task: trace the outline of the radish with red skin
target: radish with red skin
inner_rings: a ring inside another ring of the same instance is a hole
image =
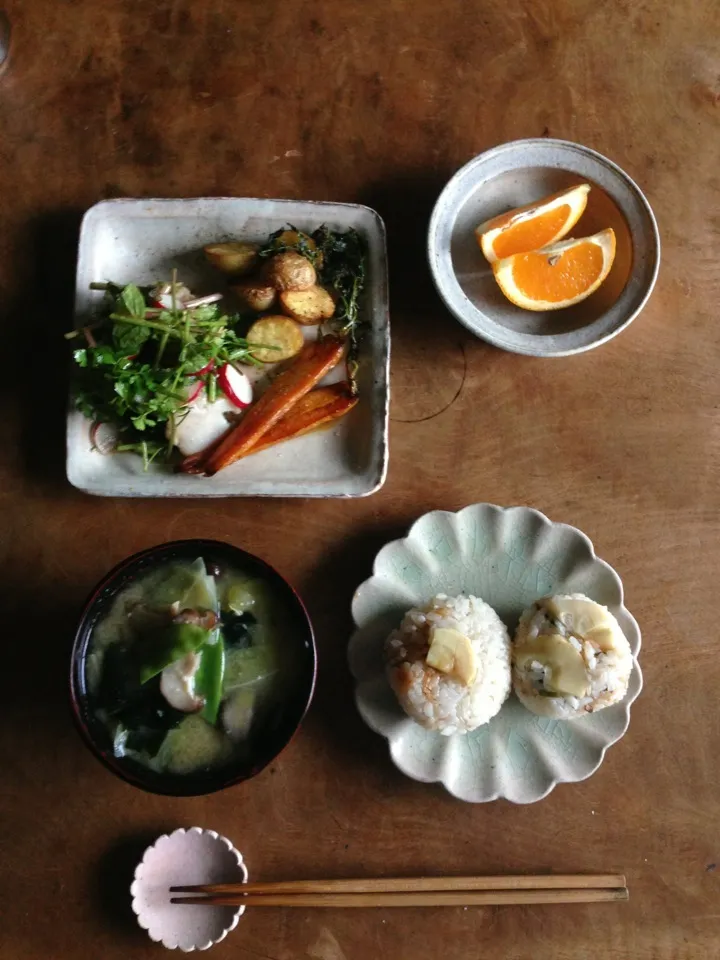
[[[226,363],[219,371],[218,382],[221,388],[230,401],[240,409],[245,409],[250,406],[253,398],[252,386],[248,377],[243,373],[239,371],[230,363]]]
[[[91,449],[103,455],[107,455],[114,452],[118,443],[118,437],[116,428],[111,424],[100,421],[95,421],[92,425],[90,431],[90,437]]]
[[[173,288],[171,283],[164,283],[150,291],[149,298],[155,307],[162,310],[180,309],[184,309],[186,303],[194,300],[193,295],[185,285],[180,283],[176,283],[173,298]]]
[[[191,373],[187,373],[186,376],[190,376],[197,377],[204,375],[210,372],[214,369],[215,363],[214,359],[210,359],[206,365],[201,369],[197,371]]]
[[[195,297],[185,285],[177,284],[175,294],[175,308],[189,310],[202,306],[209,305],[219,302],[223,296],[220,292],[199,297]],[[152,307],[162,310],[173,310],[172,284],[166,283],[155,288],[148,294]]]
[[[158,309],[165,310],[169,310],[173,309],[173,300],[171,294],[164,294],[159,297],[153,299],[153,303]],[[182,302],[176,298],[175,305],[177,307],[182,308]]]
[[[229,416],[238,416],[238,408],[220,392],[215,402],[210,402],[205,390],[201,390],[194,402],[186,403],[177,416],[169,419],[166,428],[166,436],[180,451],[185,456],[194,455],[212,445],[231,428]]]
[[[203,390],[203,383],[199,381],[195,383],[190,384],[187,393],[187,398],[185,403],[189,405],[195,401]]]

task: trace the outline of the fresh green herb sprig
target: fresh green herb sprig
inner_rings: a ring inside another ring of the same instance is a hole
[[[261,259],[266,259],[277,254],[290,251],[299,253],[308,259],[316,267],[318,263],[319,253],[310,235],[299,230],[293,224],[288,224],[287,227],[281,228],[270,235],[265,243],[259,250],[257,255]]]
[[[319,271],[321,283],[335,291],[339,297],[333,322],[344,334],[358,333],[360,324],[360,298],[366,279],[366,244],[361,235],[353,229],[341,233],[331,230],[323,225],[312,234],[316,245],[316,255],[320,260],[320,267]]]
[[[157,457],[169,459],[173,449],[164,436],[167,421],[179,422],[186,412],[188,376],[202,380],[211,400],[217,393],[217,370],[225,363],[256,364],[247,341],[234,331],[238,318],[221,314],[216,304],[205,304],[189,309],[175,301],[176,282],[173,278],[171,307],[167,309],[148,304],[149,288],[127,285],[106,284],[104,309],[89,325],[65,335],[69,339],[84,335],[87,344],[73,352],[76,369],[74,395],[77,408],[90,419],[114,424],[118,431],[118,450],[140,453],[146,466]]]
[[[337,298],[335,314],[331,322],[333,330],[349,337],[349,347],[347,363],[348,377],[353,393],[357,393],[357,382],[358,360],[360,344],[370,325],[361,313],[361,297],[366,279],[367,249],[363,238],[354,228],[344,232],[336,232],[323,225],[312,234],[320,263],[319,276],[322,284],[334,291]]]

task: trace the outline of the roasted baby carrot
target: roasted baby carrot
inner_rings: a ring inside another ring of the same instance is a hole
[[[245,455],[249,456],[275,444],[303,435],[325,424],[338,419],[347,414],[357,403],[358,397],[352,395],[349,383],[345,381],[329,386],[316,388],[303,396],[279,421],[262,436],[256,445],[249,449]]]
[[[201,473],[210,476],[244,456],[260,439],[271,428],[341,360],[344,350],[345,340],[335,337],[325,337],[306,345],[292,364],[276,378],[267,390],[248,411],[238,425],[230,431],[211,449],[204,456],[187,458],[181,468],[186,472]]]

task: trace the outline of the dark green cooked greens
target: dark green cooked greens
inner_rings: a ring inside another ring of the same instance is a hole
[[[192,562],[171,562],[125,587],[116,597],[109,612],[93,629],[86,662],[87,684],[93,710],[107,732],[115,756],[162,773],[191,774],[219,767],[239,756],[246,756],[252,741],[278,708],[292,670],[289,652],[283,640],[286,628],[282,605],[264,580],[249,578],[241,571],[228,569],[211,576],[202,557]]]

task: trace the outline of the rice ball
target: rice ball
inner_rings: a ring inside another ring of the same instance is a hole
[[[617,620],[608,609],[582,594],[548,596],[540,599],[522,614],[512,645],[512,674],[514,691],[523,704],[536,715],[565,719],[569,719],[600,710],[622,700],[626,693],[633,664],[630,646]]]
[[[410,609],[405,615],[399,628],[389,635],[385,644],[385,655],[389,682],[401,706],[412,719],[427,729],[449,735],[469,732],[486,723],[497,713],[509,694],[511,686],[510,638],[507,629],[494,610],[481,599],[466,595],[454,597],[439,593],[423,607]]]

